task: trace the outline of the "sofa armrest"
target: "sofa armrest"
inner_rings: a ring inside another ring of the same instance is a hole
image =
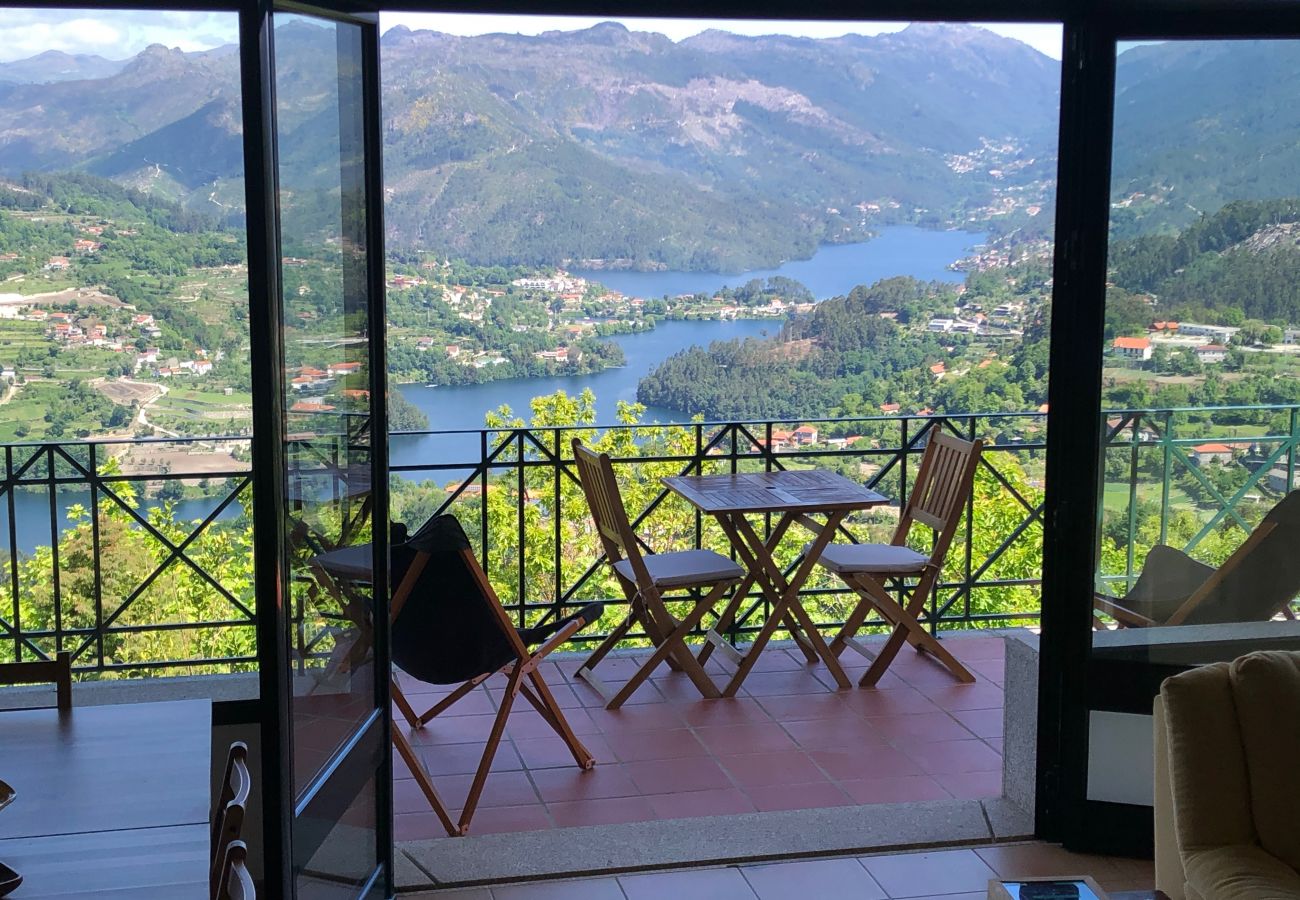
[[[1207,900],[1277,900],[1300,897],[1300,874],[1256,845],[1230,845],[1209,849],[1199,850],[1186,854],[1186,887]]]
[[[1154,847],[1155,887],[1166,894],[1171,900],[1187,900],[1184,888],[1186,879],[1176,832],[1170,776],[1168,739],[1164,706],[1161,696],[1156,696],[1153,707],[1154,768]]]

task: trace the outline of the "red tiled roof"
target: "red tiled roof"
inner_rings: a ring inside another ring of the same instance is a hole
[[[1144,350],[1150,347],[1150,342],[1148,338],[1119,337],[1113,340],[1115,349],[1123,349]]]

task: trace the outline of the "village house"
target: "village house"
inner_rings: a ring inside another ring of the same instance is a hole
[[[880,411],[885,414],[891,414],[899,412],[901,408],[901,404],[897,403],[885,403],[880,405]]]
[[[426,285],[427,281],[421,277],[398,274],[393,277],[389,282],[389,286],[399,290],[405,290],[415,286]]]
[[[87,239],[77,239],[74,243],[74,252],[82,254],[92,254],[97,252],[102,246],[99,242]]]
[[[939,362],[929,367],[929,370],[932,375],[937,381],[942,379],[946,373],[946,366],[944,362]]]
[[[1116,337],[1112,345],[1115,355],[1128,359],[1146,361],[1151,359],[1153,351],[1151,342],[1148,338],[1128,337]]]
[[[343,376],[355,374],[360,371],[362,364],[359,362],[346,362],[342,363],[334,363],[327,366],[326,374],[330,376]]]
[[[1224,344],[1228,343],[1241,329],[1237,327],[1209,325],[1196,323],[1180,322],[1182,323],[1168,323],[1174,326],[1180,336],[1190,336],[1205,337]]]
[[[1223,362],[1227,357],[1227,348],[1221,345],[1215,344],[1206,344],[1195,349],[1196,358],[1203,364],[1215,364]]]
[[[793,441],[798,446],[806,446],[817,443],[819,434],[818,429],[814,426],[805,424],[795,428],[792,434]]]
[[[930,332],[939,333],[948,333],[952,331],[955,323],[953,319],[947,318],[934,318],[928,322],[926,330]]]
[[[1189,456],[1194,465],[1201,467],[1213,462],[1223,465],[1229,465],[1233,459],[1233,448],[1227,444],[1219,443],[1206,443],[1192,447]]]
[[[771,444],[768,449],[774,452],[785,450],[789,447],[793,439],[793,433],[782,429],[773,429],[771,433]],[[759,438],[759,445],[765,444],[763,440]]]
[[[68,269],[70,265],[70,260],[68,257],[56,256],[51,256],[43,268],[48,271],[62,271]]]
[[[1300,471],[1295,472],[1292,477],[1290,486],[1288,486],[1287,471],[1284,466],[1277,466],[1269,470],[1266,477],[1265,483],[1268,488],[1279,493],[1284,493],[1300,487]]]

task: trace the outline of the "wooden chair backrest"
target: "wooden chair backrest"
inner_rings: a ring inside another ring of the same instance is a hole
[[[579,479],[607,558],[610,564],[627,558],[639,587],[650,586],[650,579],[635,535],[630,525],[608,454],[598,454],[583,445],[580,439],[574,438],[572,445],[579,474]]]
[[[243,841],[235,840],[230,843],[223,858],[215,900],[256,900],[256,889],[246,864],[247,856],[247,847]]]
[[[215,900],[219,895],[228,846],[240,838],[252,783],[251,775],[247,766],[248,748],[244,742],[236,742],[231,745],[220,790],[212,816],[211,835],[210,894]]]
[[[931,554],[931,565],[941,565],[953,537],[971,488],[982,450],[982,440],[965,441],[940,431],[935,427],[930,431],[928,441],[912,491],[902,512],[892,543],[896,545],[905,545],[913,523],[921,523],[936,532]]]
[[[37,684],[54,683],[56,690],[56,703],[59,710],[71,710],[72,703],[71,654],[65,650],[57,653],[53,660],[46,660],[0,664],[0,684],[11,685]]]

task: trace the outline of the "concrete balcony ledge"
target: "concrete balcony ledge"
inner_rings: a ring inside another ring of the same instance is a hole
[[[73,706],[92,706],[191,699],[209,699],[215,703],[231,701],[257,700],[259,690],[259,677],[257,672],[188,676],[163,676],[143,678],[115,678],[74,681]],[[52,705],[52,689],[47,686],[6,686],[0,689],[0,708],[18,708],[32,706]]]

